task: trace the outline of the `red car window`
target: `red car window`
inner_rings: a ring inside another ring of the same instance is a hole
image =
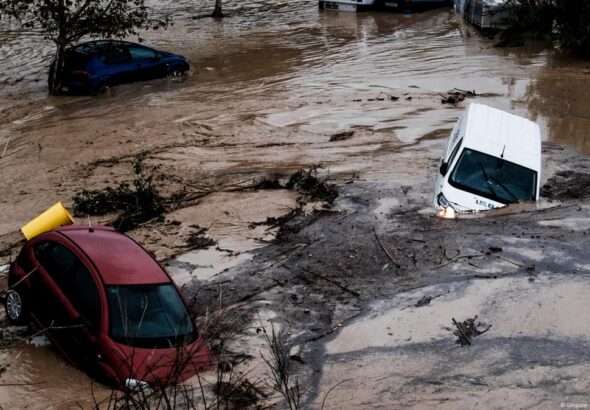
[[[101,308],[99,291],[90,271],[86,267],[72,252],[63,245],[53,242],[45,242],[35,245],[35,254],[39,262],[54,280],[61,290],[78,312],[82,316],[87,320],[93,330],[97,331],[100,327],[101,313]]]

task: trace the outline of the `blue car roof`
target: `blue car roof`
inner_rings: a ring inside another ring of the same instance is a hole
[[[93,54],[102,51],[106,48],[113,45],[129,45],[150,48],[139,44],[118,40],[97,40],[78,44],[70,49],[81,54]]]

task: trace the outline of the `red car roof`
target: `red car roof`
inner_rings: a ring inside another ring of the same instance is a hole
[[[74,242],[94,263],[106,285],[129,285],[146,284],[167,283],[171,281],[160,265],[139,245],[128,237],[110,228],[96,227],[91,232],[87,226],[78,226],[74,225],[60,228],[56,230]]]

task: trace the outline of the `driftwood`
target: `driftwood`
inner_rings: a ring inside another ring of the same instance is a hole
[[[304,272],[305,272],[320,278],[330,283],[351,294],[356,297],[360,297],[360,293],[345,286],[335,281],[320,274],[304,268]]]
[[[379,245],[391,262],[395,264],[395,260],[387,250],[384,246],[380,240],[378,236],[375,227],[374,229],[374,233],[376,240]]]
[[[471,345],[471,341],[470,340],[459,325],[453,317],[452,320],[453,323],[459,331],[462,336],[467,344],[470,345]]]

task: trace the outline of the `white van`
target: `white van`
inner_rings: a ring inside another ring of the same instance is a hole
[[[456,212],[470,212],[502,207],[508,204],[539,200],[541,165],[541,140],[539,126],[528,120],[482,104],[470,104],[463,113],[452,132],[441,162],[435,185],[434,204],[440,215],[446,217],[453,217]]]

